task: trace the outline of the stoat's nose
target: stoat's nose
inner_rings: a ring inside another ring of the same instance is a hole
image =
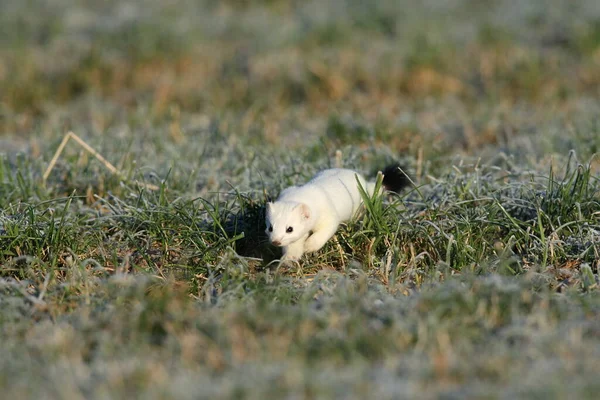
[[[281,241],[277,240],[272,240],[271,243],[276,246],[281,246]]]

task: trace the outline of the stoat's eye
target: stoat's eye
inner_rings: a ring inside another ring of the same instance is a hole
[[[268,228],[268,231],[271,232],[273,231],[273,226],[270,224]]]
[[[287,227],[286,232],[289,233],[293,232],[293,227]]]

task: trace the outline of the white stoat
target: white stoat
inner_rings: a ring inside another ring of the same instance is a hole
[[[362,203],[357,180],[369,195],[373,195],[376,182],[369,182],[360,174],[355,171],[347,169],[330,169],[319,172],[316,176],[303,186],[293,186],[284,190],[276,201],[267,203],[266,222],[266,232],[272,245],[283,247],[283,260],[298,260],[304,252],[311,252],[319,250],[335,233],[341,222],[350,220]],[[383,186],[386,190],[397,191],[408,183],[408,179],[397,165],[391,165],[384,170]]]

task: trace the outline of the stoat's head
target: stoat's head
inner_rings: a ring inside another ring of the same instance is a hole
[[[271,243],[276,246],[286,246],[296,241],[308,232],[308,224],[311,214],[310,208],[306,204],[295,202],[289,202],[281,201],[273,203],[267,203],[266,224],[266,232]]]

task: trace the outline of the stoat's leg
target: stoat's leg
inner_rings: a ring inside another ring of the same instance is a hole
[[[313,252],[318,250],[322,248],[327,241],[334,235],[338,228],[339,224],[337,221],[327,221],[327,223],[321,224],[320,228],[314,230],[312,235],[305,241],[304,246],[304,252]]]
[[[282,260],[289,260],[294,261],[300,259],[304,251],[305,244],[306,238],[308,235],[304,236],[297,241],[292,243],[287,246],[283,247],[283,255]]]

